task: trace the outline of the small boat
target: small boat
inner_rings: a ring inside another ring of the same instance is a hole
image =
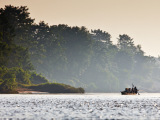
[[[125,95],[137,95],[135,94],[141,95],[137,92],[140,91],[136,88],[137,87],[132,84],[132,88],[125,88],[125,90],[120,92],[122,93],[120,94]]]

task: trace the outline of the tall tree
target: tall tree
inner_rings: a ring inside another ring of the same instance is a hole
[[[125,49],[133,47],[134,45],[133,39],[128,36],[129,35],[124,34],[123,35],[119,35],[118,42],[118,47],[121,49]]]
[[[19,21],[23,21],[27,20],[27,17],[24,18],[24,14],[22,13],[26,12],[26,7],[19,7],[7,6],[3,9],[2,7],[0,10],[0,28],[1,38],[0,43],[2,47],[1,50],[1,56],[3,56],[2,63],[4,63],[3,65],[10,67],[21,67],[28,70],[32,69],[32,67],[31,63],[29,59],[29,55],[27,49],[23,49],[22,47],[15,45],[14,41],[15,35],[17,35],[16,31],[17,29],[22,27],[22,25],[26,25],[21,23],[24,23]],[[6,62],[3,62],[3,60],[6,60]],[[7,52],[7,54],[3,54]],[[27,25],[27,22],[26,23]]]

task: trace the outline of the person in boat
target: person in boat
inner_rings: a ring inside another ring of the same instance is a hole
[[[134,90],[137,95],[138,90],[137,89],[135,85]]]
[[[134,93],[134,88],[132,86],[132,93]]]
[[[130,88],[130,93],[132,93],[132,89],[130,87],[129,90]]]
[[[120,92],[122,93],[120,94],[124,95],[128,93],[136,94],[135,93],[137,94],[138,93],[139,96],[140,94],[138,92],[139,90],[136,88],[137,87],[132,84],[132,88],[125,88],[125,90]]]

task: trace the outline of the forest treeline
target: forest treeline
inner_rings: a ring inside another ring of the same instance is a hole
[[[36,24],[33,19],[29,16],[28,8],[26,6],[16,7],[11,5],[0,9],[0,77],[1,87],[2,85],[4,90],[6,86],[14,88],[18,83],[25,84],[35,84],[44,83],[48,81],[56,83],[62,83],[71,85],[75,87],[82,87],[88,92],[118,92],[126,87],[129,87],[132,83],[142,90],[148,92],[158,92],[160,83],[160,59],[150,56],[146,56],[140,45],[135,45],[133,39],[129,35],[125,34],[119,35],[117,39],[117,44],[113,44],[111,40],[111,36],[108,32],[98,29],[89,31],[86,27],[76,27],[78,26],[71,27],[65,24],[53,25],[49,25],[43,21]]]

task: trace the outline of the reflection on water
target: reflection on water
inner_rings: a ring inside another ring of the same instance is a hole
[[[22,95],[0,95],[0,119],[6,119],[4,118],[11,119],[26,119],[24,118],[31,119],[66,119],[159,119],[160,117],[160,94],[144,94],[132,96],[123,96],[119,94],[84,94],[80,95],[76,94],[56,94],[38,95],[33,94],[31,95],[26,94]]]

